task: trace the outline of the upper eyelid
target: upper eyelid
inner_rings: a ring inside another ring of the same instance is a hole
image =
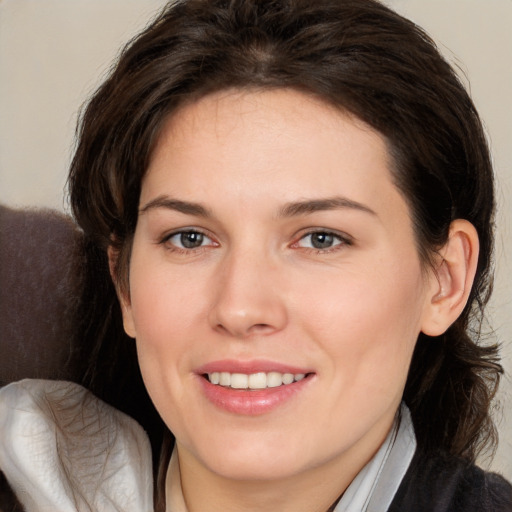
[[[195,227],[183,227],[185,228],[180,228],[172,230],[162,235],[158,239],[158,243],[164,243],[168,241],[173,237],[180,234],[185,233],[197,233],[201,234],[212,241],[212,242],[217,243],[214,236],[207,230]]]
[[[302,230],[294,237],[295,243],[306,236],[318,233],[323,233],[327,234],[332,235],[344,241],[348,242],[352,242],[355,240],[354,237],[345,232],[340,231],[335,229],[325,228],[307,228]]]
[[[301,233],[295,237],[293,241],[289,246],[291,249],[309,252],[313,251],[316,254],[325,254],[336,253],[354,245],[354,238],[346,233],[331,229],[321,228],[313,228]],[[328,247],[324,248],[304,247],[300,245],[301,241],[305,238],[317,233],[323,233],[334,236],[338,239],[338,242]]]
[[[161,235],[161,238],[168,238],[181,233],[188,233],[193,232],[202,234],[210,238],[214,237],[209,231],[203,228],[199,228],[194,226],[184,226],[186,227],[175,228],[168,231]]]

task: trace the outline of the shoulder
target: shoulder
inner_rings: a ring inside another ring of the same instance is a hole
[[[486,512],[512,512],[512,485],[498,474],[487,472],[469,462],[442,452],[428,454],[417,452],[414,457],[388,512],[404,512],[410,510],[416,512],[469,512],[473,511]]]

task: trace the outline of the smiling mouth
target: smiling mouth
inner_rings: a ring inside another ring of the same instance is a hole
[[[275,388],[289,385],[302,380],[310,374],[300,373],[294,374],[290,373],[270,372],[261,372],[249,374],[224,372],[213,372],[202,375],[212,384],[226,388],[245,390],[258,390],[270,388]]]

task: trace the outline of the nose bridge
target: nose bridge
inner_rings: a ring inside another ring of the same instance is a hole
[[[220,264],[210,319],[212,327],[236,337],[245,337],[255,333],[267,334],[283,328],[287,319],[286,310],[282,288],[279,283],[279,266],[276,257],[263,244],[245,243],[238,243],[228,251]]]

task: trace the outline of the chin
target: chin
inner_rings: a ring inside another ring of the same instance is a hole
[[[304,448],[293,443],[278,443],[279,448],[272,442],[265,443],[260,440],[250,443],[219,443],[218,448],[212,443],[198,454],[202,464],[216,474],[224,478],[235,480],[254,481],[275,480],[284,479],[298,473],[308,465],[301,459],[304,454]]]
[[[278,481],[291,477],[299,472],[297,466],[290,461],[276,461],[271,459],[266,461],[257,461],[241,460],[238,458],[234,460],[215,461],[210,469],[218,475],[226,479],[243,481],[247,482],[252,481],[256,482],[267,481]]]

